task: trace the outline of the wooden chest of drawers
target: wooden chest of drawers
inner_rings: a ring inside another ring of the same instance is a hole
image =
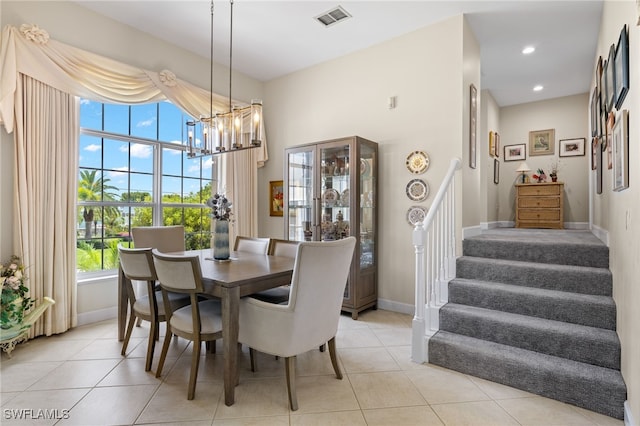
[[[552,183],[516,184],[516,228],[548,228],[563,229],[563,202],[564,184],[559,182]]]

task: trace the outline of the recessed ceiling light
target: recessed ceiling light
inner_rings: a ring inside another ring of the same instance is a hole
[[[531,46],[526,46],[522,51],[523,54],[527,55],[533,53],[535,51],[535,47]]]
[[[544,87],[541,85],[537,85],[532,89],[535,91],[539,91],[543,90]]]

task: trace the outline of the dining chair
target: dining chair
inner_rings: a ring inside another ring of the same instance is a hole
[[[124,282],[131,312],[128,323],[121,353],[125,357],[134,324],[138,320],[150,321],[150,328],[145,366],[145,371],[150,371],[155,347],[155,342],[159,335],[159,323],[166,321],[165,308],[163,303],[158,304],[157,299],[162,297],[161,292],[155,290],[157,277],[153,261],[151,248],[141,248],[135,249],[118,246],[118,250],[121,268],[126,278]],[[171,293],[169,297],[170,304],[175,309],[186,305],[190,302],[189,298],[177,293]],[[145,295],[138,297],[133,287],[132,280],[142,281],[146,283]]]
[[[298,241],[278,239],[270,239],[267,254],[271,255],[287,257],[295,259],[297,251],[297,248],[300,242]],[[270,303],[287,303],[289,299],[290,285],[273,288],[255,293],[249,296]]]
[[[233,251],[240,251],[253,253],[258,254],[266,254],[269,246],[270,238],[257,238],[253,237],[237,236],[235,240],[234,247]]]
[[[188,391],[188,400],[194,399],[202,343],[222,339],[222,325],[220,300],[214,299],[199,300],[198,295],[203,292],[201,269],[198,255],[190,256],[162,254],[159,250],[153,249],[152,254],[157,276],[160,283],[167,319],[167,330],[157,370],[156,377],[161,377],[162,370],[165,362],[172,335],[176,335],[193,342],[191,367]],[[172,308],[169,297],[170,292],[186,294],[190,297],[190,304],[176,310]]]
[[[289,301],[287,305],[269,303],[252,298],[241,298],[239,309],[239,342],[261,352],[285,358],[286,381],[290,408],[294,411],[298,409],[295,385],[295,376],[296,356],[328,342],[330,357],[337,379],[343,379],[337,360],[335,341],[345,287],[352,261],[356,240],[353,236],[344,239],[324,242],[316,241],[300,243],[297,248],[296,260],[293,272]]]
[[[131,229],[134,245],[136,247],[147,247],[154,248],[163,253],[177,252],[185,250],[185,233],[184,226],[180,225],[174,226],[154,226],[134,227]]]

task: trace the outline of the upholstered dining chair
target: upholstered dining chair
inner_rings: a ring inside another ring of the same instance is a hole
[[[287,257],[295,259],[297,251],[297,248],[300,242],[298,241],[278,239],[270,239],[267,253],[271,255]],[[270,303],[287,303],[289,299],[290,286],[287,285],[273,288],[252,294],[251,297]]]
[[[135,247],[147,247],[154,248],[163,253],[176,252],[185,250],[185,235],[184,226],[180,225],[174,226],[155,226],[133,227],[131,231]]]
[[[121,352],[122,356],[126,356],[126,351],[132,332],[134,324],[137,320],[150,321],[150,328],[145,366],[145,371],[150,371],[155,347],[155,342],[159,335],[159,323],[166,320],[164,303],[157,304],[158,298],[162,298],[161,292],[154,290],[157,278],[150,248],[141,248],[135,249],[118,246],[120,264],[126,278],[124,282],[131,312]],[[169,298],[170,303],[175,310],[190,303],[190,298],[178,293],[170,293]],[[132,280],[144,281],[146,285],[144,291],[146,295],[138,297],[133,287]]]
[[[240,300],[239,333],[239,342],[261,352],[285,358],[286,378],[290,408],[294,411],[298,409],[295,385],[295,372],[296,356],[328,342],[330,357],[337,378],[341,380],[342,376],[337,360],[335,340],[345,288],[353,256],[356,239],[353,236],[341,240],[322,242],[302,242],[298,245],[291,285],[289,303],[285,305],[269,303],[252,298],[244,298]]]
[[[157,249],[153,249],[152,253],[158,279],[161,287],[167,320],[167,329],[161,355],[155,377],[161,377],[162,370],[165,362],[172,335],[176,335],[193,342],[191,369],[188,390],[188,400],[194,399],[202,342],[214,341],[222,338],[222,325],[220,300],[210,299],[199,301],[198,294],[203,292],[201,269],[198,255],[189,256],[162,254]],[[169,297],[170,292],[186,294],[190,297],[191,304],[176,310],[172,309]]]
[[[237,236],[235,240],[234,247],[233,251],[240,251],[253,253],[260,254],[266,254],[269,246],[270,238],[258,238],[241,236]]]

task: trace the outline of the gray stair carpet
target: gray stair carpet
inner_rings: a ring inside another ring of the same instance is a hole
[[[457,277],[449,282],[449,302],[440,309],[440,330],[428,341],[429,362],[438,365],[548,397],[617,418],[623,419],[626,389],[620,370],[620,345],[616,331],[616,308],[612,296],[612,277],[608,267],[608,248],[588,231],[497,229],[463,240],[463,256],[456,260]]]

